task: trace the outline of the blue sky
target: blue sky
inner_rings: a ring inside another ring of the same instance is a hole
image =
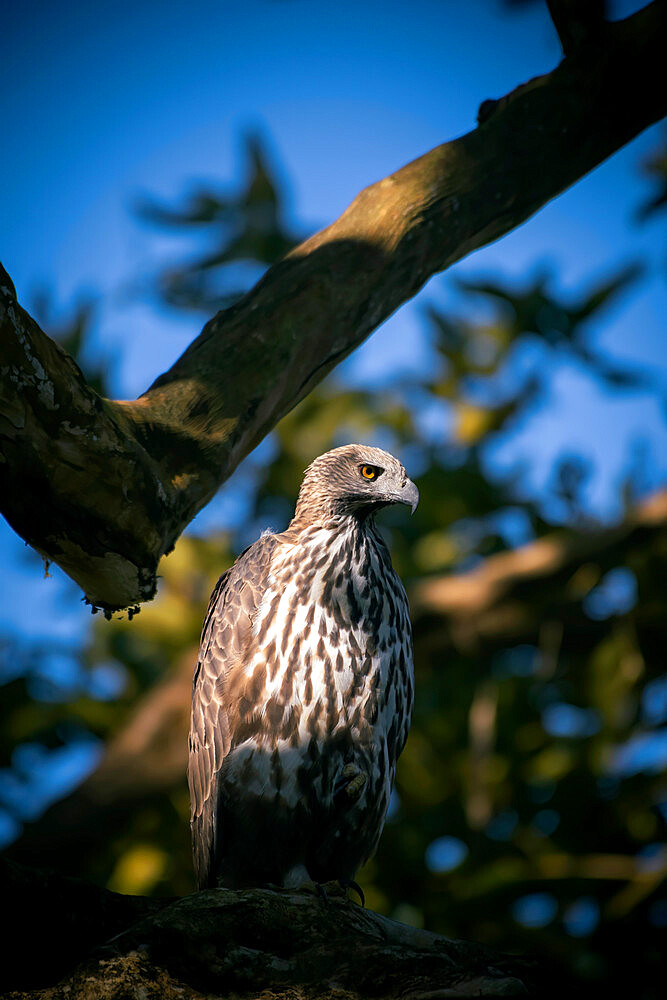
[[[134,397],[177,357],[201,326],[193,317],[166,318],[143,303],[129,302],[122,290],[153,267],[156,253],[170,249],[132,221],[128,208],[139,191],[175,199],[195,177],[233,184],[241,169],[241,135],[248,127],[263,130],[290,184],[292,218],[305,233],[337,217],[361,188],[437,144],[472,129],[479,104],[556,65],[561,53],[543,3],[508,12],[497,0],[329,3],[312,0],[249,0],[245,4],[137,1],[133,3],[15,3],[3,12],[4,53],[0,69],[4,132],[3,177],[0,193],[1,256],[26,306],[35,288],[46,284],[63,310],[87,291],[102,296],[96,343],[114,362],[116,394]],[[600,346],[629,361],[648,363],[667,383],[665,243],[659,220],[638,228],[631,223],[634,209],[649,192],[638,165],[656,147],[660,132],[654,127],[508,237],[462,262],[452,274],[501,273],[520,284],[540,262],[552,263],[561,288],[576,293],[629,259],[644,258],[650,268],[638,291],[628,296],[600,328]],[[522,432],[497,447],[492,459],[500,469],[522,458],[527,464],[527,486],[537,493],[544,489],[555,457],[574,446],[596,464],[589,502],[598,513],[614,513],[611,498],[633,442],[649,437],[655,481],[660,482],[667,465],[667,435],[657,402],[639,397],[605,397],[585,375],[566,367],[555,372],[549,402]],[[26,560],[24,546],[2,522],[0,545],[7,594],[0,610],[0,631],[77,636],[88,620],[75,591],[58,572],[43,581],[35,560]],[[420,315],[426,301],[463,308],[450,279],[437,276],[417,300],[400,311],[343,366],[345,377],[377,386],[400,371],[423,369],[427,347]],[[615,3],[617,16],[643,4]],[[37,622],[28,607],[44,609]]]

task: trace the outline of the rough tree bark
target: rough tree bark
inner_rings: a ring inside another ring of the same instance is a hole
[[[6,1000],[94,1000],[133,997],[173,1000],[240,997],[269,1000],[357,1000],[368,997],[400,997],[404,1000],[477,997],[545,996],[543,988],[536,985],[536,964],[403,925],[366,910],[344,897],[335,883],[326,886],[326,901],[314,885],[295,892],[271,889],[208,890],[175,901],[123,896],[71,879],[6,863],[0,866],[4,908],[13,918],[4,934],[7,958],[0,973],[0,987]]]
[[[89,387],[75,363],[46,336],[19,305],[9,276],[0,272],[0,463],[0,508],[17,532],[48,560],[55,561],[82,587],[90,603],[110,611],[138,604],[154,596],[158,561],[235,467],[288,410],[434,274],[509,231],[664,114],[667,102],[662,70],[667,33],[664,4],[656,2],[621,23],[598,23],[593,34],[567,36],[567,57],[555,70],[480,108],[478,128],[455,141],[445,143],[363,191],[337,221],[290,252],[238,304],[214,317],[179,360],[135,402],[103,400]]]

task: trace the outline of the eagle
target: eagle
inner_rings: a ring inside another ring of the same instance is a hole
[[[415,512],[419,491],[395,456],[377,448],[352,443],[316,457],[304,474],[293,519],[284,532],[262,534],[219,579],[207,608],[193,684],[188,770],[193,858],[198,888],[273,885],[295,888],[306,882],[351,884],[358,869],[376,850],[388,808],[396,764],[408,736],[414,693],[412,639],[407,596],[375,523],[375,512],[388,505],[405,504]]]

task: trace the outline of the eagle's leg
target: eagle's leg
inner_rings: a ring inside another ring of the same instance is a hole
[[[325,885],[311,879],[304,865],[296,865],[284,876],[282,888],[303,891],[319,896],[326,906],[329,902],[329,894]],[[329,886],[329,892],[333,891],[336,896],[336,883],[346,898],[349,889],[353,889],[359,896],[362,907],[365,907],[365,897],[363,891],[355,880],[340,878],[326,884]]]
[[[338,780],[335,785],[335,795],[337,799],[342,795],[350,803],[354,803],[358,801],[362,794],[367,782],[367,774],[363,771],[354,763],[350,763],[345,765]]]
[[[329,898],[325,887],[322,883],[312,880],[307,870],[304,865],[298,864],[288,871],[283,880],[282,888],[296,890],[305,892],[319,896],[325,904],[329,904]]]
[[[298,889],[306,885],[314,885],[313,880],[304,864],[296,864],[287,872],[283,878],[282,884],[283,888],[290,889]]]
[[[357,882],[352,879],[345,879],[341,878],[334,881],[323,884],[319,882],[315,882],[303,883],[300,887],[301,890],[305,890],[310,892],[314,891],[322,900],[325,905],[329,905],[329,894],[338,895],[337,887],[339,887],[345,898],[348,898],[348,890],[353,889],[358,895],[360,900],[361,906],[365,908],[365,897],[363,891]]]

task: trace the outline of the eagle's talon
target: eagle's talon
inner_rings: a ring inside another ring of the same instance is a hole
[[[346,892],[347,896],[347,890],[352,889],[358,894],[362,908],[365,908],[365,896],[363,890],[355,880],[351,879],[338,879],[339,883]]]

